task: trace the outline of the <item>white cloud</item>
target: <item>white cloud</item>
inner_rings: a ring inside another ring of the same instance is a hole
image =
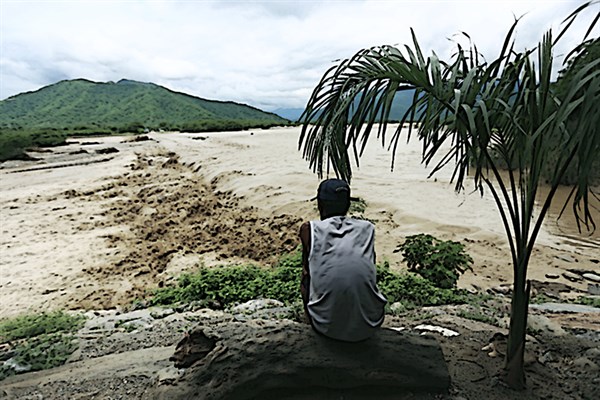
[[[483,53],[490,58],[498,52],[505,34],[515,16],[525,15],[517,31],[517,48],[533,47],[547,28],[556,27],[565,16],[579,5],[580,1],[441,1],[193,1],[118,0],[56,1],[1,0],[0,98],[35,89],[62,79],[86,78],[97,81],[116,81],[123,78],[149,81],[205,98],[243,102],[269,110],[279,107],[303,107],[314,86],[333,60],[352,56],[359,49],[375,45],[411,43],[409,27],[413,27],[425,51],[435,50],[442,57],[448,57],[452,44],[447,38],[461,31],[468,32]],[[579,21],[560,53],[580,40],[588,25]]]

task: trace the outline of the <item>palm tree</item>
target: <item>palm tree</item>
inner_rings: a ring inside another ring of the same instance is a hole
[[[433,167],[431,175],[448,164],[454,164],[455,190],[460,191],[470,171],[479,192],[490,191],[497,204],[510,245],[513,267],[513,293],[511,303],[511,316],[504,379],[512,388],[523,388],[525,384],[523,361],[530,287],[527,277],[527,268],[538,233],[563,175],[570,165],[574,165],[579,175],[571,196],[578,225],[591,229],[595,227],[590,208],[593,193],[590,183],[591,166],[600,155],[600,59],[588,59],[571,77],[572,84],[558,97],[551,82],[554,46],[590,2],[583,5],[565,19],[563,29],[555,39],[549,30],[534,50],[518,52],[514,48],[513,34],[518,21],[509,30],[498,58],[490,62],[485,61],[471,42],[465,49],[459,45],[449,62],[441,61],[435,53],[425,59],[412,29],[413,44],[402,51],[395,47],[383,46],[363,50],[328,71],[314,90],[301,119],[303,123],[299,145],[314,171],[321,175],[332,172],[349,182],[352,177],[351,159],[355,159],[357,166],[372,131],[376,130],[378,139],[386,143],[387,122],[394,97],[399,91],[414,90],[412,105],[388,141],[394,154],[399,143],[401,130],[406,121],[418,123],[415,128],[410,124],[407,141],[414,133],[423,144],[423,162],[429,164],[448,140],[452,146]],[[551,189],[541,203],[535,201],[550,152],[555,155],[550,173],[545,177]],[[587,33],[586,38],[597,21],[596,17]],[[558,144],[560,152],[550,151]]]

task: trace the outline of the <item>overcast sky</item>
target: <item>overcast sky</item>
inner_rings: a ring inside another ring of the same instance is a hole
[[[556,0],[453,1],[431,0],[412,1],[372,0],[339,1],[275,0],[270,1],[138,0],[61,0],[0,0],[1,52],[0,99],[67,79],[84,78],[100,82],[117,81],[123,78],[155,83],[207,99],[228,100],[249,104],[270,111],[280,107],[303,107],[322,75],[337,59],[350,57],[362,48],[385,44],[404,44],[410,42],[410,26],[414,29],[424,50],[446,57],[451,53],[452,43],[449,38],[461,31],[468,32],[483,54],[490,58],[499,52],[504,36],[516,16],[524,15],[517,31],[517,47],[521,49],[534,47],[546,29],[560,27],[561,21],[583,1]],[[593,14],[600,11],[598,2],[562,43],[561,52],[571,48],[582,39]]]

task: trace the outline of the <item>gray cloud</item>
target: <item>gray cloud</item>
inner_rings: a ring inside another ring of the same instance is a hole
[[[433,49],[443,58],[451,55],[452,43],[446,39],[459,31],[467,31],[483,53],[490,58],[499,51],[503,37],[516,15],[525,15],[518,29],[517,48],[533,47],[547,28],[556,27],[567,14],[579,5],[579,1],[409,1],[199,1],[28,1],[2,0],[0,75],[0,99],[65,79],[85,78],[97,81],[116,81],[123,78],[152,82],[205,98],[243,102],[269,110],[281,107],[302,107],[316,84],[333,60],[352,56],[358,49],[382,44],[411,43],[409,27],[414,28],[424,50],[428,53]],[[580,40],[587,25],[580,21],[558,52],[564,52]]]

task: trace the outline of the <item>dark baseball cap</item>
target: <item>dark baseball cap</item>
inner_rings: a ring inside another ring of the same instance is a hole
[[[350,188],[347,182],[343,180],[337,179],[328,179],[321,182],[318,188],[317,192],[317,196],[311,199],[312,200],[317,199],[325,201],[343,201],[351,199],[350,194]]]

